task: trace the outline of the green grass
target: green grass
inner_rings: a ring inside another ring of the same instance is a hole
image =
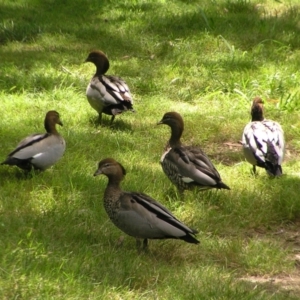
[[[300,214],[299,188],[300,114],[299,89],[300,45],[299,26],[300,8],[297,0],[283,1],[222,0],[188,1],[74,1],[0,0],[0,54],[1,58],[0,81],[1,108],[0,133],[1,140],[0,155],[2,161],[22,138],[34,132],[43,132],[43,120],[47,110],[56,109],[60,114],[65,127],[58,129],[67,142],[67,150],[64,156],[52,169],[25,179],[20,170],[6,166],[0,167],[0,299],[298,299],[300,291],[296,281],[300,276],[298,259],[300,240],[298,234]],[[200,245],[196,246],[179,241],[151,241],[149,254],[137,254],[134,239],[126,236],[122,247],[115,246],[122,233],[109,221],[101,202],[106,182],[104,177],[92,177],[98,162],[105,157],[112,157],[121,162],[128,172],[122,187],[127,190],[142,191],[157,199],[188,225],[199,230]],[[185,121],[184,143],[201,145],[221,174],[223,181],[231,187],[231,191],[186,192],[183,202],[161,170],[159,159],[169,135],[169,127],[156,125],[164,113],[172,109],[181,113]],[[250,174],[251,166],[245,162],[238,143],[245,125],[248,121],[251,99],[259,94],[265,101],[266,116],[281,123],[285,131],[287,150],[283,168],[285,175],[279,179],[270,180],[262,169],[256,178]],[[104,116],[104,126],[98,127],[93,124],[98,114],[89,106],[84,91],[94,71],[94,65],[82,63],[91,49],[102,49],[112,62],[109,72],[125,78],[134,96],[136,113],[127,113],[117,117],[112,128],[108,126],[109,118]],[[256,284],[246,279],[254,277],[258,278]]]

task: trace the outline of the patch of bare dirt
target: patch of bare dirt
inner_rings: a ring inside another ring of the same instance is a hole
[[[277,291],[284,291],[295,296],[299,295],[300,300],[300,229],[300,222],[296,222],[294,223],[288,224],[280,227],[270,233],[270,231],[263,228],[254,229],[247,233],[247,235],[252,237],[255,236],[258,238],[263,238],[267,236],[269,238],[275,238],[281,241],[283,245],[291,249],[291,255],[290,259],[294,261],[295,269],[291,274],[282,274],[274,276],[270,276],[266,275],[262,276],[244,276],[239,279],[245,281],[258,285],[262,285],[269,290],[276,292]]]
[[[208,149],[206,145],[206,151],[209,157],[216,160],[216,161],[221,162],[226,165],[230,166],[245,160],[242,149],[242,142],[240,141],[232,142],[234,141],[226,141],[226,142],[215,144],[210,144]],[[290,145],[286,145],[284,162],[297,159],[299,157],[300,151],[294,148]]]
[[[244,158],[242,150],[242,145],[234,142],[228,141],[229,142],[217,143],[211,143],[205,147],[205,151],[209,158],[228,166],[230,166],[240,162],[244,160]]]
[[[290,294],[299,295],[300,298],[300,276],[298,275],[292,275],[290,276],[268,277],[251,276],[245,277],[240,278],[241,280],[253,283],[254,284],[260,285],[264,285],[267,289],[274,291],[279,290],[283,290],[290,293]]]

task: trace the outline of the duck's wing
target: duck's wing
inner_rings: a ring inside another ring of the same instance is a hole
[[[269,174],[277,176],[282,174],[281,162],[282,162],[284,154],[284,139],[283,132],[280,125],[272,121],[267,120],[260,122],[261,121],[250,122],[245,126],[242,138],[243,147],[245,156],[248,162],[252,164],[266,169]]]
[[[116,76],[112,76],[102,75],[93,77],[87,89],[87,94],[88,98],[98,99],[103,102],[105,106],[112,105],[116,105],[122,103],[126,105],[132,106],[133,100],[128,86],[124,80]]]
[[[213,165],[207,156],[200,148],[196,147],[185,147],[176,147],[171,149],[165,157],[170,160],[177,167],[178,171],[181,176],[183,181],[187,183],[192,183],[198,184],[202,186],[214,186],[221,181],[220,176],[218,172]]]
[[[18,145],[15,150],[12,151],[7,158],[2,164],[16,165],[24,169],[31,169],[31,164],[34,168],[43,170],[53,165],[57,160],[61,158],[65,150],[65,142],[63,138],[59,135],[54,135],[46,133],[47,134],[34,134],[23,139]]]
[[[36,155],[40,152],[37,152],[36,146],[36,144],[39,149],[39,143],[45,139],[48,135],[47,133],[45,134],[33,134],[27,137],[20,141],[16,148],[11,152],[10,152],[5,161],[4,161],[0,164],[15,165],[16,165],[23,169],[28,170],[32,168],[31,160],[33,159],[34,155]]]
[[[188,227],[177,219],[168,209],[147,195],[142,193],[124,192],[120,199],[120,208],[118,212],[118,219],[121,223],[124,231],[130,235],[137,237],[144,238],[160,239],[165,238],[179,238],[191,243],[200,243],[192,236],[198,232]],[[124,230],[125,227],[127,231]]]
[[[189,146],[190,147],[186,147],[188,156],[190,161],[191,162],[195,165],[198,170],[203,170],[206,174],[210,174],[210,176],[215,178],[217,181],[218,177],[220,180],[220,176],[219,173],[212,163],[210,159],[208,157],[199,147]]]
[[[258,121],[254,121],[256,122],[251,122],[246,125],[243,132],[242,141],[243,146],[246,159],[252,164],[264,167],[266,154],[267,154],[268,146],[267,142],[268,140],[268,134],[264,125]]]
[[[280,124],[274,121],[270,120],[265,120],[261,122],[266,128],[267,130],[268,140],[272,145],[278,157],[278,160],[277,162],[280,166],[282,162],[284,157],[285,144],[284,133],[282,128]]]
[[[36,149],[40,147],[38,146],[42,143],[40,142],[44,140],[50,135],[47,133],[41,134],[37,133],[29,136],[20,141],[16,148],[11,152],[10,152],[8,156],[12,156],[21,159],[26,159],[32,157],[35,153],[36,155]]]

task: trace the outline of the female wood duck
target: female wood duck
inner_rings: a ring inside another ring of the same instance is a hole
[[[130,110],[133,111],[133,100],[128,87],[125,81],[119,77],[115,76],[103,75],[108,71],[109,67],[109,63],[108,59],[105,54],[101,51],[97,50],[90,52],[85,62],[91,62],[95,64],[96,68],[96,72],[92,79],[87,87],[86,94],[88,100],[91,106],[97,111],[99,115],[98,122],[101,123],[102,117],[102,113],[113,116],[111,117],[111,125],[116,115],[120,114],[124,111]]]
[[[112,158],[106,158],[99,162],[98,168],[94,175],[95,176],[102,174],[108,177],[108,183],[104,193],[104,206],[107,213],[112,222],[120,229],[127,234],[136,238],[137,242],[137,246],[140,246],[140,239],[143,239],[143,248],[147,248],[148,239],[180,239],[190,243],[198,244],[199,242],[194,236],[198,231],[191,229],[181,222],[168,210],[162,205],[147,195],[139,192],[128,192],[121,189],[120,184],[126,174],[124,167]]]
[[[39,170],[45,170],[53,165],[61,158],[65,151],[66,146],[65,141],[61,135],[57,132],[56,128],[56,124],[63,125],[60,119],[59,113],[55,111],[48,111],[45,118],[44,122],[44,126],[46,130],[46,133],[40,134],[33,134],[29,136],[22,140],[12,152],[8,154],[8,156],[5,161],[0,164],[5,165],[15,165],[24,170],[29,171],[33,168]]]
[[[191,189],[196,188],[202,190],[215,188],[220,189],[230,189],[227,185],[222,182],[220,175],[212,163],[204,152],[199,147],[182,145],[180,139],[184,129],[184,123],[180,114],[176,112],[166,112],[158,125],[165,124],[171,127],[171,136],[167,144],[166,149],[161,158],[160,162],[164,172],[173,184],[176,185],[180,193],[187,189]]]
[[[281,165],[284,157],[284,150],[285,144],[284,137],[284,133],[279,123],[271,120],[264,119],[263,112],[263,102],[261,98],[257,97],[253,101],[251,111],[251,121],[245,126],[242,138],[243,150],[246,160],[253,165],[253,173],[256,173],[256,166],[266,169],[267,173],[272,176],[278,176],[282,175],[282,169]]]

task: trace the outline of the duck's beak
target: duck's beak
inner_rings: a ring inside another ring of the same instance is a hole
[[[102,174],[102,170],[100,169],[98,169],[94,174],[94,176],[97,176]]]
[[[164,124],[163,119],[160,121],[155,125],[159,125]]]

